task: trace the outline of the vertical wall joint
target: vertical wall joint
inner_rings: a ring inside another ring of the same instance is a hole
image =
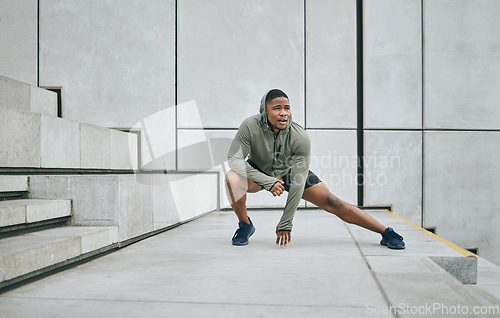
[[[364,204],[364,159],[364,133],[363,128],[364,124],[363,117],[363,0],[356,0],[356,52],[357,86],[357,156],[358,160],[357,175],[357,202],[360,207]]]

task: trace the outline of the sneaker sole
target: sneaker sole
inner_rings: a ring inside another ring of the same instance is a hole
[[[393,245],[385,241],[380,241],[380,244],[386,246],[391,249],[405,249],[405,246],[397,245]]]
[[[386,245],[388,248],[393,249],[405,249],[405,246],[399,246],[389,245],[390,244]]]
[[[239,243],[237,242],[238,243],[232,242],[233,247],[234,246],[243,246],[248,245],[248,238],[246,242]],[[255,228],[254,226],[251,232],[248,237],[249,239],[255,232]]]
[[[233,242],[232,245],[235,246],[243,246],[248,245],[248,241],[241,243],[236,242],[238,243]]]

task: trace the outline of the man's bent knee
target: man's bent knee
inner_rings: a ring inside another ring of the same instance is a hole
[[[232,170],[230,170],[225,176],[225,180],[226,186],[231,187],[231,186],[234,187],[240,184],[242,184],[242,177]]]
[[[243,198],[246,194],[246,190],[243,183],[243,178],[233,171],[231,169],[225,176],[225,180],[226,192],[231,205],[236,202]]]
[[[251,180],[243,177],[238,174],[232,170],[231,170],[226,174],[225,179],[225,183],[227,188],[230,189],[241,189],[245,191],[246,192],[254,193],[260,191],[261,187]]]

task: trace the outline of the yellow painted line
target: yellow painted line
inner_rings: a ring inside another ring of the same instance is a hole
[[[459,247],[452,243],[421,227],[411,222],[392,212],[386,209],[385,211],[412,226],[418,229],[432,237],[437,240],[452,248],[463,255],[467,257],[475,257],[477,256],[464,249],[460,247]]]

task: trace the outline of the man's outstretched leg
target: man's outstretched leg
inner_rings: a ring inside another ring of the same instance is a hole
[[[239,175],[231,170],[225,176],[226,193],[231,205],[239,220],[239,227],[236,231],[232,239],[232,244],[235,245],[240,246],[248,244],[248,239],[256,230],[247,213],[246,203],[247,193],[254,193],[260,191],[260,186],[254,182]]]
[[[392,228],[387,228],[376,220],[355,206],[344,202],[330,192],[324,183],[320,182],[304,190],[303,199],[316,205],[320,208],[330,213],[337,215],[339,218],[348,223],[355,224],[382,235],[381,245],[382,244],[394,249],[404,249],[405,245],[402,237],[392,230]]]

